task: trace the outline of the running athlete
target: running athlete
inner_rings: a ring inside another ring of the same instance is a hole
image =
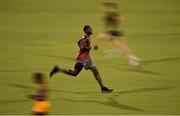
[[[48,93],[47,87],[45,82],[45,78],[44,74],[40,73],[34,73],[33,75],[33,79],[34,83],[38,84],[38,86],[37,93],[33,95],[29,95],[30,98],[35,100],[35,103],[32,109],[33,116],[34,115],[47,115],[49,111],[50,107],[50,103],[47,99],[47,91]]]
[[[108,89],[110,88],[105,87],[103,83],[100,75],[90,56],[90,50],[97,50],[97,46],[95,45],[96,46],[91,46],[90,40],[90,36],[92,33],[92,29],[89,25],[85,25],[87,26],[84,26],[83,30],[84,32],[84,36],[78,41],[78,45],[80,49],[76,57],[76,63],[74,67],[74,70],[66,69],[56,66],[54,67],[50,73],[50,77],[51,77],[58,72],[61,72],[65,74],[73,76],[77,76],[84,66],[85,70],[86,70],[90,69],[94,75],[94,76],[101,88],[101,92],[104,93],[109,93],[113,91],[113,89]]]
[[[124,35],[123,31],[123,27],[124,17],[120,16],[118,12],[117,4],[113,3],[103,3],[104,16],[103,19],[105,23],[105,32],[101,33],[97,36],[97,43],[102,44],[106,42],[111,42],[116,46],[118,47],[119,51],[124,53],[124,55],[128,58],[129,62],[130,65],[137,66],[141,60],[136,56],[131,48],[129,48],[125,41],[123,39]],[[100,47],[103,47],[105,45],[100,45]],[[112,52],[114,50],[107,50]],[[116,50],[117,52],[117,49],[113,49]],[[111,52],[110,54],[112,54]]]

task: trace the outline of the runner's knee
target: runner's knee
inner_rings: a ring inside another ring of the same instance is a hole
[[[73,76],[77,76],[79,73],[79,71],[75,71],[77,70],[74,71],[70,74]]]
[[[97,69],[93,67],[92,69],[91,67],[91,71],[95,74],[93,75],[98,75],[99,73]]]

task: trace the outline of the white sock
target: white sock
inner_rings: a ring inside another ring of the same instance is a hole
[[[141,59],[136,56],[132,55],[129,55],[128,57],[129,61],[129,65],[134,66],[138,66],[141,60]]]

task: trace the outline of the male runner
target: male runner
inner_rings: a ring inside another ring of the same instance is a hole
[[[65,74],[73,76],[77,76],[84,66],[85,70],[86,70],[90,69],[94,75],[94,76],[101,88],[102,93],[109,93],[113,91],[113,89],[108,89],[110,88],[105,87],[103,83],[100,75],[90,56],[90,50],[97,50],[97,46],[95,45],[96,46],[91,46],[90,40],[90,36],[92,33],[92,29],[89,25],[85,25],[87,26],[84,26],[83,30],[84,32],[84,36],[78,41],[78,45],[80,49],[76,57],[76,63],[74,67],[74,70],[68,69],[69,70],[56,66],[54,67],[50,73],[50,77],[51,77],[58,72],[61,72]]]

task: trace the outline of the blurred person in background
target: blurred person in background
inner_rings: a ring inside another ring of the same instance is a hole
[[[30,95],[28,96],[32,99],[35,100],[34,107],[33,105],[32,111],[33,115],[47,115],[49,111],[50,107],[50,103],[47,99],[48,89],[45,79],[46,78],[44,74],[42,73],[41,73],[37,72],[39,73],[34,73],[32,79],[33,77],[33,82],[38,85],[36,94]]]
[[[124,37],[123,29],[124,17],[120,16],[118,12],[118,7],[116,3],[103,3],[102,6],[103,12],[104,10],[104,15],[103,20],[105,24],[105,31],[99,34],[96,38],[98,45],[101,48],[105,47],[105,43],[107,43],[112,42],[117,48],[118,49],[114,49],[105,51],[107,57],[113,57],[113,53],[113,52],[117,54],[118,52],[120,56],[121,52],[122,53],[128,58],[129,64],[130,65],[134,66],[138,66],[141,60],[139,57],[137,57],[133,50],[130,48],[129,48],[124,39],[125,35]],[[108,56],[111,55],[112,55],[112,56]]]

